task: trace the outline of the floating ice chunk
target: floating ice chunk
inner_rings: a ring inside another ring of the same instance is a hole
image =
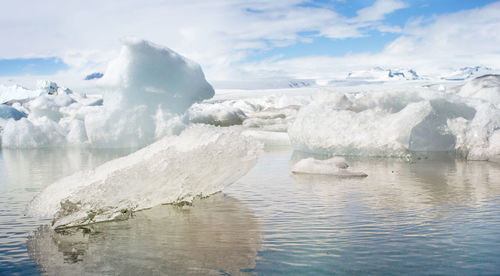
[[[500,109],[489,103],[477,99],[463,98],[455,95],[421,90],[413,91],[356,93],[322,92],[318,93],[310,104],[300,110],[295,121],[288,131],[292,145],[295,150],[322,154],[376,156],[405,156],[410,152],[433,152],[438,151],[455,153],[470,160],[496,160],[500,153],[497,148],[495,134],[500,128]]]
[[[167,137],[128,156],[110,161],[90,171],[81,172],[62,179],[49,186],[32,200],[27,209],[27,214],[36,216],[53,217],[54,227],[67,227],[127,217],[131,212],[152,207],[156,205],[184,201],[190,201],[197,196],[206,196],[219,191],[242,176],[255,165],[261,146],[253,140],[243,137],[236,130],[202,126],[195,126],[185,130],[180,136]]]
[[[182,113],[194,103],[213,97],[214,91],[211,85],[206,81],[201,68],[198,64],[180,55],[168,48],[156,45],[150,42],[142,40],[128,39],[124,43],[119,56],[110,62],[103,76],[98,83],[105,89],[104,100],[105,105],[116,104],[123,106],[130,106],[145,105],[153,108],[154,113],[159,104],[166,110],[175,113]]]
[[[76,102],[73,98],[66,94],[55,94],[53,95],[42,95],[27,103],[27,107],[30,111],[30,117],[33,118],[47,117],[54,121],[57,121],[63,117],[60,111],[61,108],[68,106]]]
[[[29,120],[26,118],[22,118],[18,121],[10,120],[7,122],[3,131],[2,140],[2,147],[9,148],[29,148],[52,147],[60,147],[65,145],[66,138],[65,137],[66,134],[64,129],[56,123],[46,117],[42,117],[37,119]]]
[[[347,163],[344,158],[340,157],[335,157],[325,160],[319,160],[312,158],[306,158],[301,160],[294,165],[291,170],[293,173],[308,174],[315,174],[332,175],[344,177],[366,177],[367,173],[351,171],[347,169],[349,167]]]
[[[236,107],[226,104],[224,104],[228,102],[222,103],[214,103],[208,104],[204,103],[200,104],[194,104],[189,110],[189,118],[191,122],[196,123],[201,123],[214,125],[218,126],[222,126],[241,125],[242,123],[247,117],[244,112],[240,109]]]
[[[351,99],[351,104],[346,103],[347,96],[341,96],[333,94],[331,100],[325,99],[326,95],[321,95],[309,105],[300,110],[296,119],[288,131],[292,145],[297,150],[322,154],[327,153],[337,155],[395,156],[402,156],[407,154],[413,128],[429,115],[432,110],[431,104],[425,101],[409,103],[405,106],[393,101],[389,104],[383,100],[385,96],[378,98],[378,103],[373,103],[369,100],[359,99]],[[366,97],[378,97],[368,93]]]
[[[210,98],[214,95],[214,90],[206,80],[200,66],[165,47],[161,47],[146,41],[134,40],[126,40],[120,54],[115,60],[110,62],[104,76],[98,81],[104,90],[104,109],[98,112],[88,114],[85,118],[85,127],[91,146],[98,147],[138,147],[150,144],[159,138],[157,134],[166,132],[157,130],[165,125],[163,116],[161,121],[157,121],[157,114],[159,109],[164,114],[182,114],[194,103]]]

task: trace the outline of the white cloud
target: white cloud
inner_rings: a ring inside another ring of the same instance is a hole
[[[270,75],[287,75],[299,78],[317,78],[321,79],[344,78],[349,71],[372,68],[378,66],[412,68],[423,74],[439,74],[458,67],[480,65],[500,69],[500,29],[500,1],[477,9],[468,10],[427,18],[419,18],[409,21],[401,32],[401,36],[389,43],[381,53],[369,54],[359,54],[336,57],[322,56],[304,57],[278,61],[268,60],[257,63],[248,64],[243,69],[249,72],[266,72]]]
[[[118,51],[120,38],[126,36],[136,36],[167,46],[201,63],[209,78],[216,79],[233,78],[239,62],[243,61],[253,51],[285,46],[310,39],[297,33],[315,31],[320,35],[338,39],[363,36],[363,29],[370,26],[391,31],[390,25],[384,27],[378,22],[365,23],[366,19],[349,19],[337,13],[331,7],[308,7],[300,4],[304,2],[300,0],[283,0],[277,1],[255,0],[232,0],[196,1],[192,0],[108,1],[89,0],[85,1],[75,1],[57,0],[49,1],[28,0],[2,2],[2,15],[0,19],[0,38],[9,43],[0,43],[0,58],[8,58],[38,56],[59,56],[75,70],[90,71],[100,67]],[[385,1],[377,1],[372,8],[380,19],[390,12]]]
[[[301,0],[284,0],[280,1],[250,0],[179,1],[165,0],[136,1],[132,0],[114,1],[65,1],[61,0],[45,1],[8,1],[3,3],[0,19],[0,58],[39,56],[59,56],[73,68],[64,75],[76,75],[101,70],[106,62],[119,50],[120,38],[127,36],[137,36],[167,46],[197,61],[203,66],[208,78],[213,80],[261,77],[335,78],[344,76],[350,71],[378,66],[393,67],[410,67],[424,73],[439,72],[449,68],[471,65],[483,65],[500,68],[500,1],[480,8],[426,18],[411,19],[403,28],[389,25],[383,21],[384,17],[397,10],[408,6],[403,2],[395,0],[376,0],[372,6],[359,10],[356,17],[348,18],[334,11],[335,2],[327,6],[307,7],[300,5]],[[289,59],[273,58],[259,62],[243,63],[249,54],[257,50],[264,50],[309,41],[312,36],[322,36],[334,39],[345,39],[365,36],[368,30],[401,34],[379,53],[349,54],[341,57],[311,56]],[[301,36],[299,32],[306,32],[314,34]]]
[[[358,16],[357,20],[364,21],[375,21],[383,19],[386,15],[403,8],[405,8],[408,6],[404,2],[397,0],[376,0],[373,5],[362,9],[357,12]]]

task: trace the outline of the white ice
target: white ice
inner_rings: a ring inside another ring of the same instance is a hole
[[[6,129],[2,134],[2,147],[9,148],[64,147],[102,147],[109,148],[142,147],[170,134],[178,134],[183,128],[188,120],[183,113],[194,103],[210,98],[214,95],[214,90],[206,80],[200,66],[169,49],[143,40],[127,39],[124,43],[119,56],[110,62],[104,76],[98,82],[103,92],[103,98],[90,95],[74,93],[69,89],[61,87],[51,81],[39,81],[35,90],[31,91],[18,86],[0,88],[2,100],[17,100],[21,108],[29,114],[27,120],[19,121],[9,121]],[[37,137],[30,137],[31,133]]]
[[[324,90],[315,95],[311,103],[300,110],[296,119],[288,131],[292,145],[296,150],[321,154],[371,156],[405,156],[412,152],[432,152],[439,151],[455,153],[470,160],[498,160],[500,154],[498,140],[500,133],[500,110],[495,104],[498,85],[495,75],[475,79],[465,85],[458,94],[446,93],[424,88],[393,88],[381,85],[376,91],[352,91],[348,92]],[[468,87],[477,87],[472,94],[465,93]]]
[[[178,136],[167,137],[128,156],[110,161],[92,170],[77,173],[62,179],[49,186],[33,199],[27,210],[27,214],[36,216],[53,217],[53,227],[67,227],[128,217],[132,212],[163,204],[190,201],[197,196],[207,196],[219,191],[242,176],[256,163],[261,146],[253,140],[246,138],[231,128],[221,128],[206,126],[194,126],[188,128]]]
[[[299,174],[312,174],[331,175],[343,177],[366,177],[367,173],[352,171],[348,169],[349,166],[344,158],[340,157],[335,157],[325,160],[320,160],[312,158],[306,158],[299,161],[291,167],[291,172]]]

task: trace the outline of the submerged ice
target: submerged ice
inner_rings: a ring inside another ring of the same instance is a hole
[[[255,165],[261,146],[253,140],[240,135],[237,131],[230,128],[220,128],[205,126],[194,126],[186,129],[178,136],[166,137],[128,156],[110,161],[92,170],[77,173],[62,179],[49,186],[33,199],[27,209],[27,214],[37,216],[53,218],[53,228],[67,227],[123,218],[127,218],[132,212],[163,204],[190,201],[197,196],[207,196],[222,190],[226,186],[239,178]]]

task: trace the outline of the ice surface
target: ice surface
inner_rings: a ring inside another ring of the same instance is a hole
[[[306,158],[299,161],[292,166],[291,170],[293,173],[308,174],[312,174],[333,175],[343,177],[366,177],[367,175],[366,173],[353,171],[346,169],[349,167],[347,163],[344,158],[340,157],[335,157],[325,160],[320,160],[312,158]]]
[[[296,150],[331,155],[386,156],[397,156],[402,157],[412,152],[426,152],[439,151],[452,152],[471,160],[496,160],[500,155],[498,148],[497,136],[500,128],[500,110],[489,102],[423,89],[393,90],[386,88],[378,91],[347,93],[336,91],[323,91],[314,96],[311,103],[300,110],[295,121],[288,131],[292,145]]]
[[[227,102],[208,104],[194,104],[189,110],[189,118],[191,122],[196,123],[201,123],[219,126],[241,125],[242,123],[247,117],[243,111],[239,107],[232,106],[230,102],[226,101]]]
[[[134,211],[145,209],[161,204],[190,201],[197,196],[206,196],[217,192],[243,175],[256,164],[261,145],[252,140],[244,137],[231,128],[219,128],[207,126],[192,126],[177,136],[166,137],[128,156],[110,161],[90,171],[81,172],[62,179],[49,186],[33,199],[27,210],[27,214],[36,216],[53,217],[54,227],[63,227],[86,224],[128,217]]]

